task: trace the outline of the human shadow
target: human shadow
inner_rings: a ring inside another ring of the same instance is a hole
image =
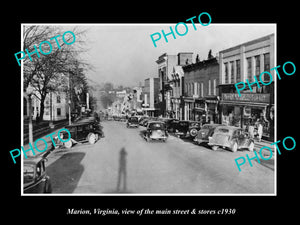
[[[127,153],[124,147],[122,147],[119,153],[119,162],[118,177],[116,191],[120,193],[126,193],[127,191],[127,174],[126,161]]]

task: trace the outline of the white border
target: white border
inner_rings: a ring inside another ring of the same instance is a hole
[[[251,193],[243,194],[225,193],[221,194],[217,193],[205,193],[201,194],[191,193],[148,193],[112,194],[101,194],[79,193],[81,194],[74,193],[70,193],[62,194],[58,193],[50,194],[24,194],[23,189],[23,157],[21,157],[21,196],[277,196],[277,152],[278,151],[274,150],[274,193]],[[23,25],[37,25],[44,26],[42,25],[64,26],[143,26],[176,25],[176,23],[157,23],[153,24],[143,23],[125,23],[127,24],[112,23],[74,23],[21,23],[21,49],[23,49]],[[225,24],[219,23],[211,23],[210,26],[236,26],[253,25],[258,26],[271,25],[275,25],[274,40],[274,65],[277,66],[277,23],[229,23]],[[275,119],[274,129],[274,133],[275,143],[277,140],[277,76],[273,76],[275,77],[274,86],[274,105],[275,111],[274,115]],[[23,61],[21,61],[21,143],[23,144],[23,108]],[[20,155],[23,156],[23,154]]]

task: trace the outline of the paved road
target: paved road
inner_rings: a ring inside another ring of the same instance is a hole
[[[239,151],[235,153],[225,150],[213,151],[205,147],[196,145],[187,141],[171,136],[166,143],[158,142],[147,142],[140,136],[145,127],[127,129],[124,122],[110,121],[102,122],[105,133],[105,137],[93,145],[88,144],[78,144],[70,150],[64,149],[54,151],[48,157],[47,170],[51,178],[54,193],[107,194],[119,193],[156,194],[160,193],[165,194],[217,194],[274,193],[274,171],[252,159],[253,167],[250,167],[248,163],[242,166],[243,171],[239,172],[235,164],[234,159],[240,156],[245,156],[249,151]],[[123,175],[126,169],[126,189],[117,189],[118,178],[119,174]],[[120,161],[120,151],[124,148],[127,154]]]

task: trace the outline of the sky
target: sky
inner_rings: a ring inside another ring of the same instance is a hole
[[[96,83],[111,82],[116,86],[120,85],[132,87],[137,86],[140,82],[144,85],[144,80],[150,77],[158,77],[158,68],[156,62],[159,56],[165,53],[172,55],[176,55],[180,52],[193,52],[193,62],[195,62],[196,55],[199,54],[200,60],[206,59],[210,48],[214,56],[220,51],[252,40],[273,33],[276,35],[276,24],[211,24],[207,26],[203,26],[195,22],[196,30],[193,28],[192,24],[188,24],[188,30],[186,35],[182,36],[177,35],[174,29],[176,24],[105,24],[81,25],[86,26],[87,30],[86,34],[84,35],[86,47],[89,50],[81,56],[95,68],[87,73],[87,77]],[[155,48],[149,35],[158,32],[162,30],[166,33],[170,32],[170,25],[175,32],[176,38],[175,40],[172,35],[167,36],[168,43],[164,40],[163,36],[156,42],[157,46]],[[177,32],[184,33],[185,29],[183,25],[180,25]]]

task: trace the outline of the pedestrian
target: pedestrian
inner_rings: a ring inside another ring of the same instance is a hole
[[[252,119],[250,118],[248,130],[250,138],[254,138],[254,125]]]
[[[257,123],[258,121],[257,126],[258,140],[260,142],[262,138],[263,128],[262,123],[258,118]]]

